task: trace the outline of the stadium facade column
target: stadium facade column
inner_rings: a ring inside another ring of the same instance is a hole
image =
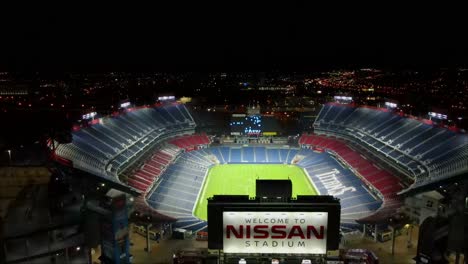
[[[84,250],[86,258],[87,258],[87,260],[86,264],[92,264],[92,262],[93,264],[91,251],[86,245],[83,250]]]
[[[413,226],[414,225],[410,224],[408,229],[409,231],[408,241],[407,244],[407,248],[411,248],[413,246],[412,243],[412,238]]]
[[[152,226],[152,224],[148,224],[146,227],[146,250],[149,254],[151,252],[150,237],[150,229]]]
[[[2,244],[3,251],[3,255],[1,251],[0,253],[0,262],[5,263],[6,263],[6,257],[8,254],[8,250],[6,242],[2,239],[1,241],[0,239],[0,244]]]
[[[68,264],[69,262],[69,248],[66,248],[65,251],[65,263]]]
[[[130,264],[129,242],[128,217],[126,198],[126,195],[118,191],[115,191],[109,195],[110,191],[103,200],[102,206],[100,210],[102,213],[100,218],[101,232],[101,250],[102,254],[100,258],[103,264]]]
[[[374,241],[377,242],[377,239],[378,235],[377,234],[378,230],[378,226],[379,225],[375,224],[374,233]]]
[[[25,239],[25,254],[29,259],[29,253],[30,255],[29,250],[29,241],[26,237]]]

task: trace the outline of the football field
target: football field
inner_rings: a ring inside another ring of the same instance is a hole
[[[203,220],[207,220],[207,198],[211,197],[218,194],[229,195],[247,195],[254,197],[256,192],[255,187],[255,183],[256,179],[287,179],[291,179],[292,183],[292,189],[293,197],[300,195],[316,195],[317,193],[310,180],[301,168],[294,165],[272,164],[224,164],[222,165],[217,165],[211,168],[207,175],[203,186],[195,206],[194,215]]]

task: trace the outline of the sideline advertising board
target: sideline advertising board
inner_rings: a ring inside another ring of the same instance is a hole
[[[327,250],[327,234],[328,212],[267,212],[249,211],[245,212],[235,211],[223,211],[223,251],[226,253],[257,253],[302,254],[326,254]]]

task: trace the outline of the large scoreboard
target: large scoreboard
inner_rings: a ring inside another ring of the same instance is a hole
[[[257,254],[284,255],[297,254],[302,256],[307,255],[326,255],[328,251],[338,250],[339,245],[340,205],[339,200],[331,196],[297,196],[297,198],[278,199],[274,198],[252,198],[242,195],[232,196],[216,195],[208,200],[208,231],[209,237],[208,248],[221,250],[226,254]]]
[[[230,122],[231,136],[274,136],[278,135],[282,133],[282,129],[275,117],[271,116],[254,115],[238,114],[232,114]]]
[[[262,129],[262,119],[260,115],[253,115],[237,114],[233,114],[231,117],[230,128],[231,126],[231,135],[238,136],[251,136],[255,135],[257,136],[261,134],[263,130]]]

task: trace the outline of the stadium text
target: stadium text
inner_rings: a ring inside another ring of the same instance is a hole
[[[295,237],[298,237],[302,239],[310,239],[314,237],[317,239],[324,239],[325,234],[325,230],[324,226],[317,227],[310,225],[306,226],[303,230],[303,227],[299,225],[294,225],[290,227],[289,232],[287,230],[287,225],[274,225],[270,226],[266,225],[239,225],[237,228],[233,225],[226,225],[226,238],[229,239],[231,238],[231,234],[236,238],[244,238],[265,239],[269,238],[278,239],[291,239]]]
[[[233,253],[276,253],[299,254],[322,254],[326,253],[328,214],[327,212],[223,212],[223,248],[224,252]]]
[[[250,246],[259,247],[259,246],[264,247],[306,247],[306,243],[303,241],[299,241],[296,243],[293,241],[279,241],[281,242],[275,241],[271,241],[270,243],[267,241],[245,241],[245,247],[252,247]]]
[[[341,195],[348,191],[353,192],[357,190],[353,187],[348,187],[343,185],[336,177],[336,175],[340,173],[337,169],[333,169],[332,171],[316,175],[324,186],[327,191],[329,195]]]

